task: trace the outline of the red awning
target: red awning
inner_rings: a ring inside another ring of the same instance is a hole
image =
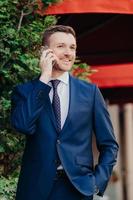
[[[92,82],[96,84],[100,87],[103,88],[120,87],[133,87],[133,63],[128,63],[130,64],[125,64],[104,66],[92,66],[92,69],[96,69],[97,71],[96,73],[92,74],[90,78]]]
[[[122,13],[133,14],[133,0],[63,0],[63,1],[55,5],[49,6],[49,8],[45,11],[42,7],[40,2],[40,7],[41,14],[61,14],[80,13]],[[41,2],[41,0],[39,0],[37,1]]]

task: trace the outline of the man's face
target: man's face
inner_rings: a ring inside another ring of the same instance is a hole
[[[50,49],[52,49],[57,58],[57,60],[58,66],[60,70],[65,72],[70,70],[75,60],[76,54],[76,40],[72,34],[68,33],[61,32],[57,32],[53,34],[52,34],[49,39],[49,45],[48,45]]]

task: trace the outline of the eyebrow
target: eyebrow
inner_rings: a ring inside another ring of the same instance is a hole
[[[61,42],[63,43],[57,43],[57,45],[61,45],[66,43]],[[74,44],[69,45],[71,46],[78,47],[76,46],[78,45]]]

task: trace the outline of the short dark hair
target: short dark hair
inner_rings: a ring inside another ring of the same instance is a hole
[[[43,33],[42,44],[43,46],[48,44],[48,40],[50,36],[56,32],[60,32],[69,33],[73,35],[76,40],[76,34],[73,28],[69,26],[61,25],[53,25],[55,26],[51,26],[45,30],[44,35]]]

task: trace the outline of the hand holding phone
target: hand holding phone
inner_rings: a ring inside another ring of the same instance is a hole
[[[46,44],[45,46],[41,46],[39,53],[41,57],[43,53],[43,52],[47,50],[50,50],[48,46]],[[53,67],[55,67],[56,68],[58,64],[57,63],[56,59],[55,58],[52,62]]]
[[[41,76],[40,78],[44,80],[43,83],[45,80],[45,83],[48,82],[48,81],[52,76],[53,67],[54,69],[58,69],[57,58],[52,49],[51,49],[47,46],[42,46],[39,52],[40,56],[40,64],[41,72]]]

